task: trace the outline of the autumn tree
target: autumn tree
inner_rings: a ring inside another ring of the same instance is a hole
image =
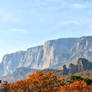
[[[30,75],[28,79],[25,81],[29,82],[26,84],[30,84],[29,87],[31,90],[34,90],[34,92],[57,92],[58,87],[60,84],[60,80],[57,79],[57,77],[49,72],[50,73],[45,74],[41,72],[38,72],[35,74]]]

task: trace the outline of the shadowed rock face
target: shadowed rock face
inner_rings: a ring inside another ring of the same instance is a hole
[[[24,67],[30,67],[32,70],[32,68],[37,69],[52,68],[52,69],[54,68],[59,69],[65,64],[73,63],[75,64],[78,58],[82,57],[83,58],[87,58],[90,62],[92,59],[92,37],[83,37],[79,38],[66,38],[55,40],[48,41],[42,46],[38,46],[33,48],[29,48],[27,51],[23,51],[14,53],[8,54],[3,57],[2,62],[0,65],[0,73],[1,77],[3,75],[10,74],[16,70],[17,68]],[[90,67],[90,65],[86,66],[89,67]],[[73,65],[70,66],[74,67]],[[80,70],[81,69],[77,70],[80,71]],[[80,67],[79,65],[78,67]],[[76,68],[75,69],[76,71]]]
[[[83,70],[88,70],[86,69],[91,70],[92,70],[92,63],[90,63],[87,59],[81,58],[78,60],[78,65],[77,65],[79,69],[78,70],[79,72]]]
[[[78,70],[77,66],[71,63],[69,65],[69,70],[68,68],[69,72],[67,73],[72,73],[73,74],[77,72],[75,71],[79,71]]]
[[[87,60],[88,59],[83,58],[79,58],[76,65],[75,65],[71,63],[70,63],[68,68],[64,67],[63,68],[63,75],[73,74],[76,73],[87,70],[92,70],[92,63]],[[68,72],[67,73],[67,71],[68,71]]]
[[[69,68],[68,70],[65,64],[63,67],[63,69],[62,74],[65,75],[67,75],[69,72]]]

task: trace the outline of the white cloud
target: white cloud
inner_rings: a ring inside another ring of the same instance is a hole
[[[23,29],[19,29],[13,28],[8,31],[12,32],[23,33],[28,33],[30,31]]]
[[[81,9],[87,8],[87,6],[82,4],[77,4],[79,3],[75,4],[72,4],[73,9],[74,8]]]
[[[84,17],[83,19],[73,20],[74,19],[68,20],[63,20],[57,23],[60,25],[63,26],[74,24],[75,25],[81,25],[79,26],[85,25],[91,27],[92,27],[92,19],[90,17],[89,20],[86,16],[84,21]]]
[[[16,15],[12,13],[14,12],[7,11],[3,9],[0,9],[0,23],[14,23],[15,24],[19,22],[19,20],[16,16]]]
[[[80,22],[76,20],[64,20],[66,21],[61,21],[60,24],[61,25],[73,24],[78,25],[80,24]]]

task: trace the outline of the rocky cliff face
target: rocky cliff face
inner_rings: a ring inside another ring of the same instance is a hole
[[[24,51],[20,51],[22,52],[11,53],[13,54],[8,54],[4,56],[0,65],[1,66],[0,69],[0,75],[5,75],[10,74],[16,70],[14,69],[17,69],[21,62],[22,65],[22,60],[23,60],[26,52]]]
[[[87,70],[92,70],[92,62],[89,62],[87,59],[83,58],[79,58],[76,65],[75,65],[71,63],[70,62],[68,69],[65,64],[63,67],[63,71],[62,69],[63,73],[62,71],[63,75],[73,74]]]
[[[10,74],[16,70],[17,68],[24,67],[28,67],[36,69],[52,68],[56,68],[57,69],[61,67],[62,65],[70,63],[70,62],[75,63],[76,63],[77,59],[81,57],[84,58],[86,58],[91,61],[92,59],[92,37],[82,37],[80,38],[66,38],[55,40],[47,41],[43,46],[33,47],[35,48],[30,48],[26,51],[18,52],[12,54],[8,54],[3,57],[2,62],[0,65],[0,75],[3,75]]]

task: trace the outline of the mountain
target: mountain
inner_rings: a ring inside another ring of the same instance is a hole
[[[13,73],[17,68],[26,67],[26,68],[28,67],[32,69],[42,69],[46,68],[55,69],[59,69],[65,64],[73,63],[75,64],[77,63],[77,59],[81,57],[84,58],[88,59],[90,62],[92,59],[92,37],[90,36],[86,36],[88,37],[74,38],[64,38],[55,40],[51,40],[46,42],[45,43],[44,45],[31,48],[27,49],[27,51],[22,51],[14,53],[8,54],[7,54],[4,56],[0,65],[0,75],[2,76]]]

